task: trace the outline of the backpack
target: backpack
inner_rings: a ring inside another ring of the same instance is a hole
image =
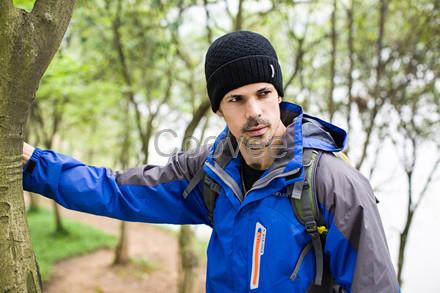
[[[301,251],[300,255],[290,279],[295,280],[303,260],[312,247],[314,249],[316,265],[316,274],[314,284],[321,287],[324,271],[324,259],[323,248],[327,229],[322,218],[315,189],[315,178],[317,166],[322,153],[322,151],[311,149],[304,149],[303,156],[304,176],[304,180],[295,182],[287,187],[287,193],[290,194],[289,198],[293,211],[297,218],[305,227],[306,232],[311,236],[311,242]],[[213,215],[216,201],[221,189],[219,185],[205,173],[202,166],[196,173],[190,181],[183,193],[185,199],[193,189],[203,180],[203,197],[204,203],[208,211],[208,218],[211,228],[214,224]]]

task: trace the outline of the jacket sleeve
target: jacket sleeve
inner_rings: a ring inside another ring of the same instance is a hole
[[[376,200],[368,180],[355,169],[342,160],[324,152],[318,165],[315,181],[319,201],[326,225],[329,229],[326,239],[324,252],[329,262],[330,271],[336,283],[347,292],[366,293],[374,292],[379,293],[400,292],[398,283],[389,252],[384,231],[376,204]]]
[[[54,200],[61,205],[69,209],[130,221],[157,223],[184,224],[194,224],[207,223],[207,212],[202,199],[200,186],[194,189],[185,200],[182,195],[183,191],[191,178],[202,165],[206,157],[206,149],[202,148],[189,152],[180,152],[173,156],[165,166],[148,165],[129,169],[125,171],[113,171],[107,168],[89,166],[73,158],[48,150],[41,150],[36,148],[32,156],[25,166],[23,174],[23,186],[25,190],[38,193]]]

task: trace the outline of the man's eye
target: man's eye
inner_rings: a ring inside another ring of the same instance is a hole
[[[271,91],[269,90],[265,91],[264,91],[260,93],[261,96],[265,96],[271,93]]]
[[[235,102],[239,101],[240,98],[238,97],[233,97],[229,99],[229,102]]]

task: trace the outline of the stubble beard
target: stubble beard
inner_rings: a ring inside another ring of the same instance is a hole
[[[272,125],[268,120],[258,117],[251,117],[241,129],[242,133],[246,133],[252,128],[260,125],[268,128],[265,133],[260,136],[256,136],[250,137],[242,136],[242,141],[248,151],[253,151],[263,150],[267,147],[272,143],[272,135],[265,142],[264,139],[270,133],[272,129]]]
[[[263,154],[266,149],[270,148],[279,141],[281,137],[277,137],[276,135],[277,131],[280,126],[279,124],[275,129],[272,128],[272,124],[268,124],[268,128],[267,132],[262,135],[258,137],[243,138],[243,142],[245,146],[248,153],[252,154],[256,157],[258,157]]]
[[[245,139],[244,140],[244,144],[248,150],[262,150],[268,147],[272,144],[273,138],[273,136],[271,136],[267,139],[263,138],[268,134],[266,133],[260,136],[252,137]]]

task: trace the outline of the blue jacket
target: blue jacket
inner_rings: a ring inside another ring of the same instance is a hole
[[[347,134],[336,126],[302,113],[302,109],[294,104],[284,102],[280,104],[282,122],[288,127],[283,138],[284,145],[283,152],[255,183],[245,197],[240,182],[240,160],[236,155],[236,142],[226,127],[213,144],[174,155],[165,166],[148,165],[120,171],[86,165],[70,157],[48,150],[36,149],[24,169],[23,182],[25,190],[39,193],[56,201],[66,208],[130,221],[181,224],[209,224],[207,211],[202,198],[202,186],[197,186],[185,200],[182,194],[192,177],[199,168],[203,167],[206,173],[221,186],[214,213],[214,225],[208,248],[207,282],[206,286],[207,292],[320,292],[312,285],[315,274],[315,259],[313,249],[305,255],[295,281],[290,278],[302,250],[310,242],[310,237],[293,213],[286,190],[287,186],[304,178],[302,162],[302,148],[315,148],[325,152],[319,162],[315,181],[320,206],[328,231],[324,249],[326,264],[335,282],[343,292],[398,292],[399,288],[390,257],[384,233],[372,190],[367,180],[356,170],[330,153],[343,150]]]

